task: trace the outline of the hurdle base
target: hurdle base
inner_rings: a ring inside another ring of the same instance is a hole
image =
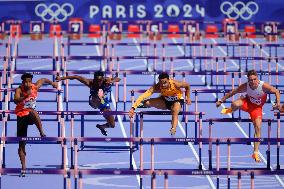
[[[240,39],[240,34],[230,34],[227,36],[229,41],[234,42],[238,42]]]
[[[73,33],[75,34],[70,34],[70,39],[73,40],[80,40],[81,38],[81,34],[77,34]]]
[[[162,39],[162,35],[160,34],[150,34],[149,37],[150,40],[161,40]]]
[[[41,34],[31,34],[31,38],[30,36],[31,40],[42,40],[43,39],[43,35]]]
[[[245,144],[250,145],[251,145],[251,142],[248,142]]]
[[[266,35],[265,37],[266,41],[271,42],[276,42],[277,40],[277,36],[275,35]]]
[[[195,32],[197,33],[191,34],[189,36],[190,40],[195,41],[199,41],[201,39],[202,35],[200,32]]]
[[[3,40],[4,40],[6,36],[5,33],[0,33],[0,39]]]
[[[281,37],[284,38],[284,32],[281,32]]]
[[[120,34],[113,34],[113,33],[109,35],[109,39],[114,40],[121,40],[122,39],[122,35]]]

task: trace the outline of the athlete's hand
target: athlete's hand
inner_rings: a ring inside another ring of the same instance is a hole
[[[106,79],[105,77],[105,83],[108,85],[112,85],[113,81],[112,78],[107,77]]]
[[[284,104],[283,104],[280,110],[280,112],[284,112]]]
[[[189,105],[193,104],[192,103],[190,98],[187,98],[186,100],[186,104]]]
[[[133,108],[132,107],[129,111],[128,116],[129,114],[129,118],[133,118],[133,117],[135,113]]]
[[[277,110],[281,111],[281,107],[280,103],[277,103],[273,105],[273,110]]]
[[[216,107],[218,108],[223,102],[220,100],[219,99],[216,103]]]
[[[62,80],[60,76],[58,74],[55,79],[57,81],[61,81]]]
[[[58,88],[58,83],[56,82],[52,82],[53,89],[54,88]]]

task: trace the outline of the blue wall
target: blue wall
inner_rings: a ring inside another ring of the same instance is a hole
[[[65,26],[66,28],[68,19],[72,17],[78,17],[83,18],[85,24],[87,25],[91,23],[100,23],[101,20],[119,21],[149,20],[158,21],[175,21],[184,20],[213,21],[219,22],[228,17],[234,18],[239,21],[253,22],[274,21],[282,22],[284,15],[284,5],[283,0],[262,0],[250,1],[246,0],[238,1],[210,0],[125,0],[81,0],[73,0],[63,1],[55,0],[53,1],[0,1],[0,5],[1,9],[0,14],[0,21],[10,20],[11,19],[28,21],[32,20],[37,21],[49,21],[55,18]]]

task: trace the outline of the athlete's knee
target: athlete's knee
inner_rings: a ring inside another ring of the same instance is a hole
[[[111,128],[115,128],[115,123],[108,123],[108,126]]]
[[[255,128],[261,128],[262,124],[262,120],[261,116],[256,117],[253,121],[253,124]]]
[[[261,125],[255,124],[257,125],[254,125],[255,132],[256,134],[260,134],[261,132]]]
[[[33,119],[39,118],[38,117],[38,113],[33,109],[32,109],[29,114],[30,114]]]
[[[144,100],[142,103],[143,105],[147,107],[151,107],[151,104],[149,100]]]
[[[178,103],[174,103],[171,108],[171,111],[172,115],[178,115],[180,111],[181,107],[180,109],[180,104]]]
[[[231,107],[234,108],[239,108],[240,107],[240,103],[238,101],[234,101],[231,103]]]
[[[180,111],[178,108],[172,108],[171,110],[171,114],[174,115],[178,115]]]
[[[254,127],[256,132],[260,132],[261,130],[261,125],[255,125]]]

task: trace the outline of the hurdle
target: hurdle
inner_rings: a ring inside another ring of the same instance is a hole
[[[225,86],[227,82],[226,79],[226,75],[233,74],[235,74],[230,77],[233,77],[238,74],[240,74],[239,77],[240,80],[241,76],[246,74],[242,72],[232,72],[214,71],[196,71],[198,72],[192,71],[183,71],[185,74],[190,75],[210,75],[211,77],[211,82],[210,84],[212,87],[213,83],[213,76],[216,75],[223,75],[224,79],[224,84]],[[263,76],[268,76],[269,78],[269,82],[271,85],[271,78],[274,74],[276,77],[284,75],[283,74],[283,72],[279,71],[261,71],[263,72],[259,72],[260,76],[260,78],[261,80]],[[107,72],[105,73],[112,74],[113,74],[117,72],[127,72],[130,74],[138,74],[139,71],[131,73],[131,71],[127,70],[118,70],[120,71]],[[46,70],[25,70],[27,72],[32,72],[36,73],[37,72],[42,72]],[[24,73],[24,70],[19,70],[19,71],[20,72],[16,71],[10,73]],[[179,71],[169,71],[177,74],[181,72]],[[279,84],[279,80],[278,79],[277,86],[281,87],[282,85]],[[175,58],[172,57],[170,57],[171,63]],[[49,71],[51,72],[46,74],[53,74],[54,71]],[[217,79],[216,83],[218,85],[220,84]],[[182,59],[184,58],[177,57],[176,58],[177,59]],[[269,58],[268,59],[269,62],[273,60]],[[217,62],[219,61],[219,58],[216,58]],[[276,59],[274,59],[278,62],[280,60]],[[223,58],[223,60],[226,60],[226,58]],[[171,64],[171,68],[173,65],[174,64]],[[91,58],[95,58],[95,59],[97,58],[93,57]],[[92,72],[96,71],[94,70],[95,71],[90,71]],[[65,72],[67,72],[66,69]],[[80,72],[77,73],[80,74]]]
[[[266,143],[270,142],[274,144],[278,142],[284,143],[284,138],[262,138],[258,139],[238,138],[168,138],[140,138],[142,137],[134,138],[107,138],[107,140],[104,138],[95,138],[89,137],[87,138],[74,138],[75,149],[77,149],[76,144],[82,141],[110,142],[139,142],[140,148],[140,169],[133,169],[133,167],[125,168],[91,169],[83,169],[79,168],[77,160],[78,160],[78,151],[79,150],[74,150],[74,166],[75,188],[83,189],[82,179],[83,175],[140,175],[140,188],[144,187],[143,186],[143,176],[147,175],[151,176],[151,188],[155,188],[156,186],[155,180],[157,175],[163,175],[165,179],[164,183],[165,189],[168,185],[169,175],[217,175],[217,188],[219,188],[219,176],[228,176],[228,187],[230,187],[230,176],[237,176],[238,180],[238,185],[240,189],[241,183],[241,175],[251,175],[251,183],[252,189],[254,186],[254,175],[282,175],[284,174],[283,170],[271,170],[259,168],[244,169],[240,168],[231,168],[230,158],[231,154],[230,145],[239,142],[247,143],[248,142],[260,142]],[[186,142],[208,143],[211,142],[216,144],[216,168],[211,170],[199,169],[155,169],[155,165],[154,161],[155,157],[154,150],[154,144],[183,144]],[[227,168],[220,168],[220,144],[227,144],[228,155],[227,162]],[[143,145],[151,145],[151,150],[150,158],[151,156],[150,168],[146,169],[144,168],[143,153]]]
[[[159,175],[159,172],[155,172],[155,174],[152,173],[153,179],[153,181],[155,181],[155,177]],[[248,174],[249,173],[240,174],[239,172],[236,174],[240,175],[240,179],[238,180],[241,180],[241,176],[244,175]],[[172,61],[174,59],[169,58],[168,60]],[[159,59],[154,59],[157,60]],[[205,60],[207,60],[206,58]],[[207,71],[207,73],[208,73],[208,72]],[[242,173],[243,173],[243,172],[242,171]],[[166,177],[166,174],[165,175]],[[167,175],[168,177],[168,174]]]
[[[71,185],[70,176],[71,174],[67,166],[67,151],[66,138],[56,137],[43,137],[45,138],[39,137],[3,137],[2,135],[1,140],[1,150],[0,163],[1,161],[0,168],[0,189],[1,187],[1,183],[3,179],[3,175],[10,174],[18,174],[22,173],[27,174],[34,174],[38,175],[49,174],[63,175],[63,183],[64,189],[71,189]],[[53,142],[54,143],[61,143],[62,145],[62,162],[60,167],[62,167],[60,169],[48,168],[28,168],[24,170],[20,168],[7,168],[5,164],[5,144],[11,144],[21,142],[19,141],[24,141],[28,143],[29,144],[44,144]]]
[[[246,45],[244,46],[248,46],[246,47],[250,46],[254,48],[255,46],[255,44],[253,44],[253,45],[248,42],[247,43],[240,43],[236,42],[231,44],[226,44],[227,48],[228,47],[232,46],[234,48],[236,46],[240,47],[241,46],[244,44]],[[212,48],[217,44],[212,44],[212,42],[210,46],[210,44],[205,45],[206,48],[207,46]],[[109,46],[112,46],[113,49],[113,45],[114,47],[116,43],[109,43]],[[249,62],[249,59],[244,59],[242,60],[246,61],[246,65],[248,60]],[[138,47],[140,45],[143,45],[138,43],[137,42]],[[154,46],[158,45],[159,44],[155,44],[154,42]],[[114,58],[112,58],[112,60],[117,60]],[[257,59],[252,59],[252,61],[254,61]],[[130,44],[128,43],[128,45],[132,45]],[[260,59],[261,61],[264,59]],[[156,62],[155,58],[154,61]],[[248,56],[247,54],[246,58]],[[204,60],[207,61],[207,59]],[[241,61],[240,58],[239,61]],[[118,56],[117,58],[119,59]],[[101,43],[100,45],[102,45]],[[229,57],[228,59],[230,59]],[[217,45],[218,47],[218,44]],[[234,55],[233,56],[234,58]],[[262,58],[262,55],[261,56]]]
[[[17,69],[16,60],[19,59],[52,59],[53,70],[59,71],[60,70],[59,63],[59,59],[57,49],[57,45],[58,41],[57,36],[56,34],[53,38],[53,54],[52,56],[42,55],[18,55],[19,53],[18,42],[19,44],[19,39],[17,36],[15,39],[15,48],[12,56],[7,56],[8,59],[9,57],[11,61],[10,70],[11,71],[10,73],[11,83],[13,83],[13,77],[14,71],[18,70]],[[59,41],[60,40],[61,42],[62,38],[62,33],[60,33]]]
[[[18,48],[19,40],[20,40],[18,36],[19,35],[16,35],[15,40],[14,48],[12,57],[11,58],[10,66],[10,70],[13,71],[16,69],[16,59],[17,58],[14,58],[18,56],[19,46]],[[13,84],[13,76],[12,74],[10,75],[11,81]]]
[[[58,137],[66,136],[65,135],[65,128],[64,115],[66,114],[65,111],[37,111],[39,115],[56,115],[57,117],[57,119],[49,119],[47,120],[43,119],[40,120],[44,121],[57,121],[58,123]],[[15,111],[13,110],[0,110],[0,112],[2,115],[1,120],[2,118],[3,128],[3,132],[6,137],[6,133],[7,133],[5,128],[7,128],[7,122],[12,119],[8,119],[8,115],[13,114],[15,114]],[[12,121],[14,121],[13,119]],[[67,114],[68,116],[68,113]]]
[[[107,55],[101,56],[91,56],[93,57],[87,56],[85,58],[87,59],[98,60],[102,61],[103,60],[107,61],[111,64],[107,67],[111,71],[113,66],[111,66],[115,64],[115,61],[119,61],[129,59],[144,59],[148,61],[150,60],[154,60],[154,70],[157,70],[156,65],[158,60],[162,60],[163,64],[163,70],[165,66],[165,61],[168,60],[173,64],[174,59],[189,59],[194,61],[199,60],[201,65],[201,62],[203,59],[207,66],[207,61],[212,61],[211,64],[211,71],[213,68],[213,63],[215,60],[219,71],[219,67],[218,64],[220,60],[223,60],[224,68],[225,72],[227,70],[226,63],[225,61],[230,60],[237,60],[239,63],[239,69],[236,71],[240,71],[240,67],[241,61],[245,61],[246,65],[246,71],[248,68],[248,61],[268,61],[268,66],[270,61],[278,61],[282,59],[282,57],[265,57],[261,55],[259,56],[253,56],[251,57],[247,55],[248,56],[220,56],[216,57],[212,56],[212,51],[210,56],[209,57],[207,51],[206,49],[205,55],[205,57],[201,55],[202,56],[185,56],[184,58],[180,57],[166,57],[162,56],[160,57],[155,54],[155,50],[158,45],[159,44],[154,44],[154,56],[111,56]],[[209,46],[211,49],[215,49],[212,47],[219,46],[215,44],[206,44],[199,47],[204,46],[207,50]],[[232,46],[251,46],[255,49],[255,45],[245,44],[241,43],[243,44],[239,44],[229,45]],[[117,44],[127,46],[132,45],[131,43],[119,43]],[[115,47],[115,44],[110,44],[105,46],[110,46],[111,50]],[[79,59],[84,59],[84,57],[77,56],[76,57],[72,57],[70,58]],[[145,43],[141,43],[140,45],[144,45],[148,47],[151,44]],[[165,49],[166,44],[162,44],[162,49],[164,49]],[[190,45],[195,45],[193,44],[188,44],[185,46]],[[133,45],[139,45],[138,43],[136,44],[134,43]],[[199,65],[200,69],[202,69],[202,66],[200,66]],[[118,71],[119,70],[119,66],[117,66]],[[225,45],[228,47],[228,44]],[[176,44],[174,45],[178,45],[180,44]],[[113,50],[112,50],[112,54],[113,54]],[[165,50],[164,50],[164,54],[165,54]],[[194,62],[194,66],[196,65]],[[222,46],[222,44],[219,45]],[[262,68],[262,66],[259,67]],[[179,43],[182,44],[184,43]]]
[[[13,31],[10,31],[8,40],[8,44],[6,47],[6,56],[8,57],[4,57],[4,74],[3,81],[8,87],[9,89],[11,86],[11,82],[13,82],[13,77],[7,78],[7,70],[10,70],[15,69],[16,60],[12,58],[12,56],[16,56],[18,53],[19,34],[19,27],[16,27],[16,30],[15,32],[14,30],[15,28],[10,25],[10,30],[12,30],[13,28]],[[15,38],[14,48],[13,55],[10,54],[12,53],[11,46],[12,42],[12,38]],[[8,93],[8,98],[10,98],[10,93]],[[10,62],[10,66],[9,64]]]
[[[190,115],[195,115],[195,119],[194,121],[192,120],[195,124],[195,138],[197,138],[197,125],[199,121],[199,125],[201,125],[202,119],[202,115],[206,114],[203,112],[198,112],[197,109],[197,103],[195,103],[195,111],[193,112],[188,112],[188,107],[187,105],[183,106],[183,113],[181,113],[183,116],[182,120],[185,122],[185,128],[186,138],[188,135],[188,126],[187,126],[189,121],[187,116]],[[138,93],[143,93],[147,90],[131,90],[131,103],[134,104],[134,98],[135,92]],[[161,120],[157,120],[160,122],[168,122],[168,120],[164,120],[165,119]],[[146,121],[153,122],[157,122],[154,120],[148,120]],[[172,74],[175,75],[175,74],[176,73]],[[142,117],[143,119],[143,114]],[[199,116],[199,120],[198,118]],[[138,119],[137,117],[136,119]],[[184,77],[184,74],[183,75]]]
[[[8,76],[12,74],[19,74],[30,73],[36,75],[55,75],[59,72],[54,71],[44,70],[22,70],[18,71],[10,71],[8,72]],[[41,89],[38,91],[47,92],[52,92],[56,93],[56,98],[55,102],[57,102],[57,110],[61,110],[62,104],[61,100],[62,92],[61,87],[60,85],[58,90],[54,89]],[[10,106],[9,107],[11,99],[12,100],[11,96],[11,92],[15,91],[11,87],[17,83],[11,84],[10,79],[10,77],[8,77],[8,86],[11,86],[9,87],[7,93],[8,91],[7,99],[5,99],[6,109],[4,110],[8,110]],[[50,100],[41,100],[37,102],[50,102]],[[42,120],[45,121],[54,121],[53,119],[51,120]],[[58,125],[59,123],[60,118],[58,116]],[[4,93],[5,95],[5,91],[4,89]]]
[[[121,111],[111,111],[107,112],[97,111],[63,111],[61,112],[65,115],[71,115],[71,137],[73,137],[74,133],[74,124],[75,120],[74,117],[76,116],[80,116],[81,118],[80,135],[81,137],[85,137],[85,127],[84,123],[85,119],[85,115],[127,115],[128,113],[129,112]],[[135,151],[137,147],[136,145],[135,147],[129,146],[131,147],[124,146],[126,147],[120,146],[98,146],[84,145],[86,144],[82,141],[80,144],[80,149],[77,150],[82,151],[85,149],[104,150],[108,149],[109,150],[126,150]],[[132,136],[136,136],[137,138],[137,135],[135,135],[137,128],[135,128],[132,120],[130,120],[129,125],[130,125],[129,130],[129,134],[132,138]]]
[[[55,71],[45,70],[20,70],[18,71],[11,71],[7,72],[8,74],[8,76],[15,74],[19,74],[30,73],[34,75],[55,75],[59,72]],[[8,79],[8,86],[10,86],[10,88],[4,88],[2,92],[6,93],[5,92],[5,89],[7,89],[6,92],[8,92],[7,99],[5,100],[6,106],[7,104],[6,110],[10,109],[9,108],[10,101],[12,100],[11,95],[10,93],[15,91],[16,90],[11,87],[14,85],[20,85],[20,83],[16,83],[12,84],[9,76]],[[52,92],[57,93],[56,99],[55,102],[57,102],[57,108],[59,111],[61,100],[61,95],[63,91],[61,88],[61,86],[60,85],[58,89],[41,89],[38,91],[43,92]],[[40,100],[37,102],[50,102],[50,100]],[[52,102],[54,102],[53,100]]]
[[[55,115],[60,116],[60,131],[60,135],[57,136],[60,137],[65,137],[65,134],[66,128],[64,120],[64,116],[69,115],[71,116],[71,133],[71,137],[74,137],[74,116],[76,115],[80,115],[81,117],[81,137],[84,137],[85,134],[84,129],[84,115],[124,115],[129,113],[127,112],[120,111],[114,112],[110,112],[90,111],[38,111],[39,116],[40,115]],[[79,150],[84,150],[85,148],[102,149],[107,149],[112,150],[110,149],[117,150],[128,150],[132,153],[136,150],[136,146],[125,147],[119,146],[88,146],[83,143],[85,142],[82,142]],[[130,136],[133,137],[135,132],[135,131],[133,127],[133,122],[130,122]],[[14,111],[1,111],[2,114],[5,122],[5,115],[8,114],[14,114]],[[3,161],[3,165],[5,165],[5,145],[3,151],[4,152]],[[3,129],[3,134],[1,135],[6,136],[5,127],[6,129],[7,123]],[[73,162],[73,156],[71,153],[71,162]],[[71,148],[72,148],[74,144],[71,144]],[[40,137],[35,137],[38,138],[42,138]],[[72,168],[73,164],[71,164]]]
[[[66,42],[68,43],[61,42],[61,48],[60,46],[61,52],[61,63],[62,61],[61,68],[65,74],[66,70],[67,72],[67,62],[68,60],[72,60],[72,56],[71,56],[70,51],[70,47],[73,46],[97,46],[101,47],[101,55],[99,55],[91,60],[98,60],[100,64],[100,70],[103,70],[104,72],[103,68],[108,64],[106,63],[110,60],[107,59],[109,51],[105,42]],[[67,45],[67,54],[65,57],[65,50],[64,50]],[[67,59],[67,57],[71,57],[71,58]],[[81,60],[84,60],[83,56]],[[79,57],[75,57],[77,58],[76,61],[78,58],[80,59]],[[87,59],[89,59],[88,57]]]
[[[11,47],[11,39],[10,35],[8,41],[5,46],[6,50],[6,54],[3,58],[4,61],[3,66],[3,82],[1,78],[1,82],[4,84],[7,84],[7,71],[9,68],[9,58],[7,57],[10,57]]]
[[[198,109],[198,102],[201,103],[213,103],[217,102],[219,98],[218,97],[219,94],[223,94],[224,95],[229,92],[233,89],[234,89],[234,80],[232,79],[233,80],[232,85],[232,89],[228,89],[224,86],[223,85],[223,89],[218,89],[218,87],[215,88],[217,89],[192,89],[192,93],[194,93],[195,99],[194,97],[195,106],[195,110],[197,113]],[[216,96],[215,100],[198,100],[198,94],[212,94],[216,94]],[[270,94],[268,94],[268,98],[269,97],[266,102],[266,103],[270,103],[271,99]],[[235,100],[234,99],[234,98],[231,99],[233,100],[227,100],[226,103],[230,103]],[[281,91],[280,89],[280,93],[283,93],[282,89]],[[239,118],[241,117],[239,111]],[[232,114],[233,116],[234,118],[234,114]],[[239,82],[240,84],[240,79]]]
[[[110,72],[106,71],[105,74],[109,75],[113,75],[117,76],[122,75],[123,79],[123,83],[121,84],[116,83],[115,85],[116,87],[115,92],[116,90],[116,102],[123,102],[124,106],[124,109],[122,110],[126,111],[125,108],[125,103],[127,102],[131,102],[126,99],[126,87],[139,86],[145,86],[147,87],[151,85],[139,84],[127,84],[127,75],[146,75],[144,76],[151,75],[156,75],[162,72],[159,72],[161,71],[155,72],[128,70],[120,70],[120,72],[114,72],[116,71]],[[183,79],[185,79],[185,76],[188,75],[206,75],[206,72],[202,72],[184,71],[177,71],[173,72],[170,72],[170,74],[174,76],[178,75],[182,75]],[[92,74],[97,70],[88,70],[90,71],[81,70],[77,71],[75,70],[73,71],[67,71],[66,73],[67,75],[76,74]],[[124,94],[123,95],[123,101],[120,101],[118,97],[119,96],[118,89],[119,87],[123,87]],[[74,102],[76,101],[70,100],[68,100],[67,94],[68,89],[66,88],[65,88],[65,92],[64,97],[65,95],[65,100],[69,102]],[[82,86],[82,84],[68,84],[68,86]],[[198,85],[192,84],[192,86],[204,86],[204,84],[200,85],[199,83]],[[207,76],[205,79],[205,85],[207,82]],[[79,102],[88,102],[85,100],[81,101]],[[144,92],[142,91],[136,91],[139,92]],[[64,86],[66,87],[67,85]]]
[[[234,122],[243,123],[249,123],[248,133],[248,139],[254,139],[252,138],[251,137],[251,121],[250,119],[232,118],[212,118],[208,119],[205,119],[204,122],[208,122],[209,123],[208,130],[208,134],[210,139],[212,136],[212,127],[214,123],[214,122],[221,123],[230,123]],[[270,119],[263,119],[262,121],[263,123],[267,123],[268,134],[267,138],[270,139],[271,137],[271,124],[274,123],[278,122]],[[270,169],[270,146],[271,144],[269,140],[267,144],[267,146],[268,144],[266,153],[267,157],[267,169]],[[212,143],[209,143],[209,148],[208,152],[209,156],[209,169],[213,168],[212,167]],[[240,143],[237,141],[233,143],[236,144],[245,144],[250,145],[250,142],[246,143],[240,141]],[[277,133],[280,128],[277,127]],[[221,144],[220,142],[219,140],[219,144]],[[281,138],[279,137],[278,137],[276,138]],[[232,142],[229,143],[232,144]],[[279,166],[279,163],[278,164]]]
[[[65,88],[64,93],[64,102],[66,102],[66,111],[70,110],[69,109],[69,103],[74,102],[90,102],[87,100],[70,100],[69,97],[69,87],[72,86],[83,86],[83,84],[69,84],[68,80],[67,79],[64,85],[64,83],[62,84],[64,87]],[[93,75],[97,70],[90,71],[80,70],[78,71],[67,71],[64,73],[62,74],[67,76],[69,75],[80,74],[91,74]],[[118,84],[115,84],[115,98],[118,99]],[[126,89],[126,75],[123,76],[123,80],[124,92]],[[109,95],[110,102],[112,101],[111,96],[111,94],[109,94],[110,96]],[[111,72],[106,72],[104,73],[108,74]],[[125,97],[126,99],[126,95],[125,93]],[[115,75],[118,76],[118,74]],[[125,108],[125,105],[124,106]],[[117,108],[116,109],[117,111]]]
[[[276,111],[274,114],[277,118],[277,138],[280,138],[280,134],[281,122],[280,118],[283,116],[284,116],[284,114],[279,112],[276,113]],[[280,156],[279,158],[280,154],[280,142],[277,142],[277,169],[278,171],[281,167],[280,166]]]
[[[13,102],[12,98],[10,99],[8,99],[8,92],[15,92],[16,89],[14,88],[9,89],[7,88],[0,88],[0,93],[4,93],[4,97],[5,101],[4,102],[5,110],[9,110],[10,108],[10,104],[12,100]],[[58,89],[39,89],[38,92],[43,92],[56,93],[56,97],[58,100],[60,96],[63,91],[64,90]],[[51,101],[53,102],[57,102],[57,108],[59,111],[60,105],[60,101],[54,100],[56,101]],[[50,102],[50,100],[39,100],[41,101],[37,101],[40,102]],[[15,121],[15,120],[9,118],[8,120]],[[48,120],[44,120],[42,121],[46,121]]]
[[[120,72],[110,72],[106,71],[105,74],[112,75],[116,75],[116,77],[120,75],[120,73],[123,77],[123,84],[120,84],[116,83],[115,86],[116,86],[115,90],[116,108],[118,104],[117,102],[121,102],[120,101],[118,97],[119,96],[118,91],[118,89],[121,85],[123,88],[123,111],[126,111],[126,102],[130,102],[132,101],[127,101],[126,94],[126,87],[129,86],[137,86],[139,85],[131,85],[127,84],[127,75],[140,75],[138,74],[147,75],[156,75],[162,72],[151,72],[143,71],[125,70],[120,70]],[[177,72],[179,71],[171,73],[169,74],[176,75],[182,75],[184,79],[186,74],[196,75],[203,74],[205,75],[207,73],[203,72],[199,73],[200,72],[194,72],[190,71],[186,72],[187,71]],[[75,71],[68,71],[67,70],[66,75],[77,74],[92,74],[97,70],[89,71],[81,70],[77,71],[73,70]],[[71,85],[65,85],[65,98],[66,102],[76,102],[78,101],[69,100],[67,95],[69,94],[67,92],[68,90],[67,86],[71,86]],[[138,86],[148,86],[150,85],[141,84],[141,85]],[[76,84],[72,84],[73,87],[74,86],[79,86]],[[79,101],[82,102],[88,102],[86,101]],[[80,86],[82,85],[80,84],[79,84]]]
[[[33,169],[27,169],[27,174],[63,174],[64,176],[64,186],[66,189],[66,182],[69,187],[70,185],[70,173],[67,172],[68,167],[67,166],[67,148],[65,134],[64,112],[52,111],[39,111],[38,114],[41,115],[61,115],[61,119],[59,123],[61,124],[61,132],[60,136],[56,137],[7,137],[6,134],[6,126],[8,125],[3,125],[1,143],[1,158],[1,169],[6,168],[5,160],[6,162],[5,149],[6,143],[9,144],[13,143],[12,144],[16,143],[20,141],[25,141],[29,143],[40,144],[44,143],[45,144],[61,144],[62,154],[62,159],[61,170],[47,169],[34,169],[40,171],[33,171]],[[5,119],[5,114],[13,114],[16,112],[12,111],[1,111],[1,112]],[[19,169],[12,169],[12,173],[16,171],[18,173],[22,171]]]

